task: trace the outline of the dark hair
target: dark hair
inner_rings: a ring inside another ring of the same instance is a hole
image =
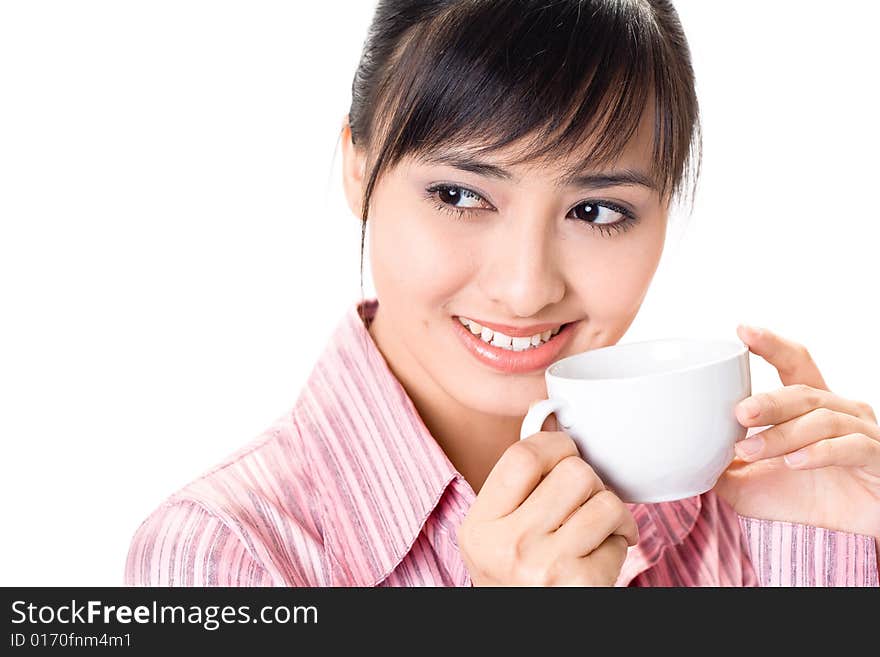
[[[492,151],[527,137],[523,156],[510,164],[569,155],[592,137],[591,149],[577,169],[610,163],[631,139],[650,101],[654,103],[653,176],[664,201],[679,197],[689,181],[692,195],[699,172],[701,149],[698,106],[688,45],[675,9],[667,0],[379,0],[354,78],[349,119],[353,143],[367,149],[361,243],[361,288],[363,297],[363,253],[370,199],[380,175],[408,155],[418,156],[442,148],[463,147],[474,153]]]

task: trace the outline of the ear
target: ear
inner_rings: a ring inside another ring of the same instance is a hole
[[[352,143],[352,135],[349,123],[349,115],[347,114],[343,117],[341,134],[343,157],[343,165],[342,170],[344,190],[348,204],[355,217],[361,220],[363,207],[362,198],[365,186],[364,178],[366,158],[365,149]]]

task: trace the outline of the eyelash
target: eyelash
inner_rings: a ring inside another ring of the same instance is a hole
[[[631,210],[609,201],[597,199],[590,199],[579,202],[575,207],[586,204],[591,205],[596,205],[610,209],[623,215],[625,219],[613,224],[592,224],[583,220],[575,220],[582,224],[587,224],[591,230],[597,230],[605,236],[610,237],[616,234],[624,232],[634,225],[638,220]],[[483,197],[470,189],[458,185],[444,184],[431,185],[426,190],[426,198],[432,201],[437,209],[459,220],[464,219],[466,215],[485,208],[456,208],[440,201],[436,196],[436,192],[453,190],[464,191],[484,201]]]

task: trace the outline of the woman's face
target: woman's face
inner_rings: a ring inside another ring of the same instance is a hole
[[[392,335],[394,344],[380,345],[387,356],[393,353],[395,371],[406,371],[408,379],[429,380],[465,407],[493,415],[523,416],[530,402],[546,396],[544,369],[551,362],[572,354],[616,343],[632,323],[660,261],[666,232],[667,208],[649,182],[651,126],[645,120],[614,166],[579,172],[587,176],[628,174],[629,181],[595,179],[564,186],[556,184],[565,164],[506,166],[504,157],[515,154],[515,149],[477,158],[508,172],[509,178],[463,170],[447,163],[407,159],[380,177],[374,190],[368,223],[372,272],[385,339]],[[359,218],[363,159],[350,144],[350,132],[344,127],[346,192],[353,211]],[[536,337],[528,340],[529,349],[519,350],[527,340],[510,341],[511,349],[504,349],[506,333],[480,330],[488,324],[509,326]],[[568,325],[545,343],[548,329]],[[479,324],[472,329],[464,325],[460,317]]]

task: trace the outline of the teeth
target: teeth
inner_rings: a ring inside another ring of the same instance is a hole
[[[561,327],[549,330],[530,336],[512,337],[493,330],[465,317],[458,316],[458,320],[475,335],[479,335],[481,340],[494,346],[514,351],[521,351],[537,347],[546,342],[558,333]]]
[[[527,337],[514,337],[512,340],[512,347],[514,351],[521,351],[527,349],[531,346],[531,338]]]

